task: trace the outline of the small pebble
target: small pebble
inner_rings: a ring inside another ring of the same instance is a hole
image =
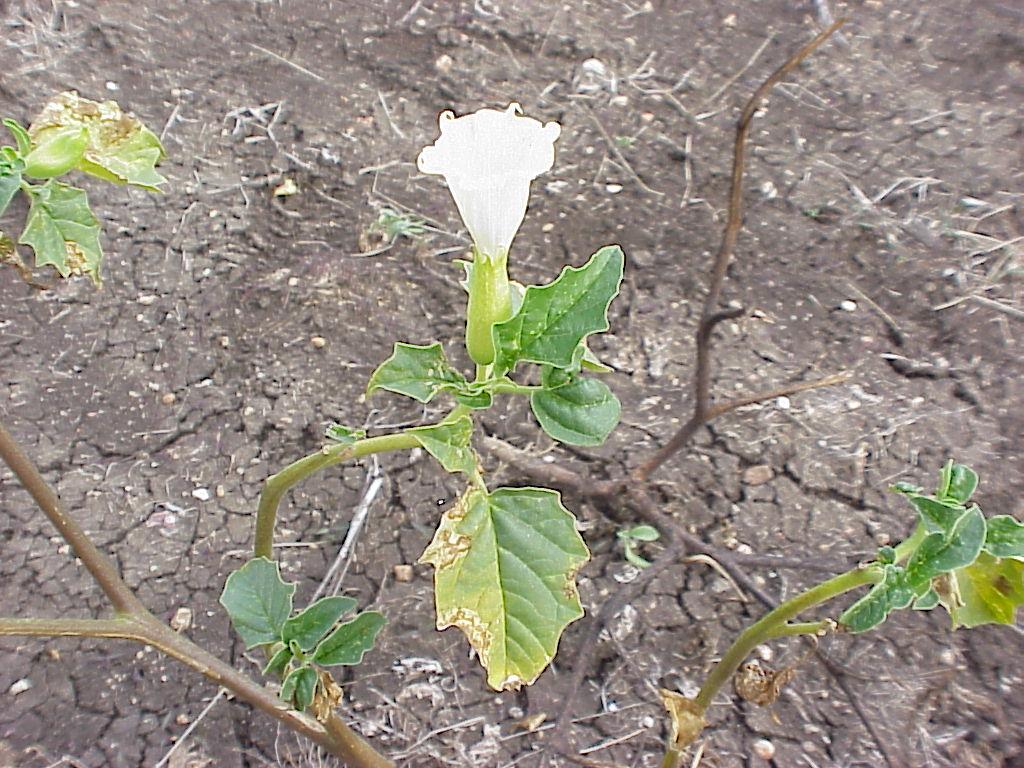
[[[191,495],[195,498],[200,501],[208,501],[211,497],[211,492],[206,488],[197,488],[192,491]]]
[[[764,484],[770,481],[773,476],[772,468],[768,465],[755,465],[745,469],[742,476],[743,484],[750,486],[756,486]]]
[[[412,581],[414,577],[414,570],[412,565],[408,564],[397,564],[393,566],[393,575],[396,582],[404,583],[408,583]]]
[[[737,25],[737,17],[735,13],[727,15],[722,23],[724,27],[731,28],[735,28]]]
[[[174,404],[177,399],[175,393],[169,392],[162,395],[161,399],[161,403],[168,406]]]
[[[758,739],[753,743],[752,748],[755,755],[763,760],[771,760],[775,754],[775,747],[773,743],[766,739]]]
[[[326,339],[320,336],[315,336],[311,338],[310,342],[314,348],[321,349],[325,347],[327,343]]]
[[[856,302],[851,300],[845,300],[839,303],[839,308],[844,311],[851,312],[856,311],[858,307]]]
[[[642,123],[648,124],[653,122],[655,118],[654,113],[650,112],[645,112],[640,115],[640,119]]]
[[[175,719],[176,724],[180,726],[184,726],[188,725],[191,721],[190,716],[186,713],[179,713]]]
[[[624,95],[618,95],[609,100],[609,105],[619,107],[624,107],[628,105],[628,97]]]
[[[785,396],[780,396],[776,401],[777,407],[781,410],[789,410],[791,407],[791,402],[789,398]]]
[[[443,54],[437,58],[434,63],[435,68],[441,75],[449,75],[453,68],[454,62],[452,57],[447,54]]]
[[[13,683],[8,689],[8,693],[13,696],[16,696],[28,691],[34,686],[31,680],[27,678],[21,678]]]
[[[623,186],[619,184],[607,184],[605,188],[608,193],[613,194],[617,194],[623,190]]]
[[[119,90],[119,86],[116,82],[112,81],[107,81],[105,85],[108,91],[115,92]]]
[[[546,233],[552,231],[555,227],[554,223],[549,222],[542,225],[541,230]]]
[[[192,626],[193,616],[192,610],[187,607],[179,607],[176,611],[170,622],[171,628],[178,632],[181,632],[188,629]]]

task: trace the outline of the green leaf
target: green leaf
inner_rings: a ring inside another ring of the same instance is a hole
[[[532,393],[530,401],[532,410],[540,425],[547,434],[560,442],[573,445],[594,446],[602,444],[618,423],[621,410],[620,403],[604,382],[590,378],[579,378],[573,382],[553,389],[538,390]]]
[[[25,128],[16,121],[8,118],[2,121],[3,125],[11,132],[14,137],[18,147],[18,153],[23,156],[27,155],[31,150],[31,140],[29,135]]]
[[[325,438],[344,445],[350,445],[366,437],[366,430],[354,428],[331,422],[325,430]]]
[[[10,202],[20,188],[24,163],[18,156],[11,157],[4,153],[0,155],[0,216],[4,213]]]
[[[115,101],[97,102],[86,99],[72,91],[62,93],[52,99],[34,120],[28,132],[34,148],[44,144],[54,135],[75,128],[85,129],[88,138],[84,153],[76,166],[80,170],[111,182],[138,186],[155,192],[167,180],[154,169],[165,154],[159,138],[133,116],[124,112]]]
[[[100,224],[90,210],[86,191],[52,180],[44,185],[30,187],[31,208],[19,242],[31,246],[35,253],[37,266],[51,265],[65,278],[72,274],[90,276],[96,285],[101,285],[100,268],[103,256],[99,240]]]
[[[262,671],[265,676],[273,674],[282,675],[288,664],[292,659],[294,654],[286,644],[276,643],[277,649],[272,656]]]
[[[88,135],[84,128],[77,127],[55,131],[47,134],[43,141],[24,158],[25,166],[25,175],[39,179],[48,179],[60,176],[75,168],[82,158],[88,143]]]
[[[373,648],[376,636],[385,623],[385,617],[378,612],[366,611],[340,626],[317,646],[313,656],[314,661],[322,666],[345,665],[356,665],[361,662],[364,654]]]
[[[636,568],[643,569],[650,567],[652,563],[637,553],[635,549],[635,543],[631,540],[627,540],[624,549],[624,556],[627,561]]]
[[[882,623],[891,612],[909,606],[916,596],[915,591],[908,582],[904,569],[896,565],[884,565],[883,570],[883,580],[875,585],[867,594],[844,611],[839,618],[839,623],[854,633],[864,632]]]
[[[292,599],[296,585],[282,581],[277,563],[262,557],[251,560],[227,578],[220,602],[229,614],[234,629],[241,637],[247,649],[280,640],[284,623],[292,611]]]
[[[393,354],[376,369],[370,379],[367,390],[368,396],[378,389],[383,389],[410,397],[422,403],[428,402],[441,391],[464,388],[467,383],[465,379],[448,361],[439,342],[426,346],[413,345],[399,342],[395,344]]]
[[[343,615],[356,607],[357,603],[353,598],[339,596],[329,596],[314,602],[301,612],[285,621],[282,630],[282,640],[287,644],[295,641],[302,652],[312,651],[339,619]]]
[[[940,575],[966,566],[973,562],[981,551],[986,538],[986,520],[978,507],[973,506],[962,514],[946,534],[935,532],[927,535],[911,555],[905,568],[907,581],[920,593],[926,590],[931,580]]]
[[[487,683],[496,690],[509,690],[533,683],[552,659],[565,626],[583,616],[574,575],[590,555],[575,527],[575,519],[562,505],[556,491],[534,488],[500,488],[490,493],[475,487],[468,489],[455,506],[445,512],[433,539],[419,560],[435,566],[435,597],[438,629],[456,626],[465,634],[487,671]]]
[[[585,265],[579,268],[566,267],[555,281],[543,287],[528,286],[519,311],[508,320],[495,325],[493,331],[496,350],[495,366],[499,375],[512,370],[519,360],[567,368],[572,365],[575,351],[588,335],[608,330],[607,308],[618,292],[623,270],[623,254],[620,246],[608,246],[596,252]]]
[[[463,416],[453,421],[411,429],[407,432],[449,472],[463,472],[471,477],[478,472],[478,459],[470,444],[473,431],[473,420],[468,416]]]
[[[1024,558],[1024,525],[1009,515],[998,515],[987,520],[987,531],[984,550],[998,558]]]
[[[301,666],[292,671],[283,681],[279,696],[283,700],[291,704],[299,711],[303,711],[311,705],[315,694],[318,677],[316,670],[308,666]]]
[[[614,370],[600,361],[587,345],[585,341],[581,345],[583,353],[581,360],[581,365],[582,369],[597,373],[607,373]]]
[[[979,477],[971,468],[964,465],[953,463],[950,469],[949,478],[944,496],[965,505],[977,488]]]
[[[929,533],[949,531],[964,512],[964,506],[952,501],[941,501],[931,496],[907,493],[907,498],[918,510],[921,520]]]
[[[939,603],[939,594],[934,588],[930,588],[927,592],[915,599],[912,606],[913,610],[930,610],[936,607]]]
[[[455,391],[455,398],[457,402],[470,408],[476,410],[489,408],[491,406],[493,399],[492,393],[484,389],[478,389],[473,384],[469,384],[465,389]]]
[[[983,551],[972,565],[955,572],[956,600],[945,602],[955,626],[969,628],[992,623],[1011,625],[1015,623],[1015,615],[1018,608],[1024,604],[1024,561],[1013,559],[1001,559]]]

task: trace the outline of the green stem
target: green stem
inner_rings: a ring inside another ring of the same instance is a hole
[[[781,625],[771,634],[770,639],[806,635],[817,635],[830,629],[836,625],[831,619],[825,619],[820,621],[802,622],[792,622]]]
[[[839,595],[867,584],[878,582],[881,576],[879,568],[867,567],[848,571],[813,587],[783,603],[742,632],[708,676],[695,701],[701,711],[705,711],[721,687],[730,679],[755,647],[774,636],[781,626],[802,612]]]
[[[113,619],[90,619],[0,618],[0,636],[67,637],[88,637],[129,640],[152,647],[196,670],[215,683],[232,692],[235,696],[321,746],[350,765],[365,768],[393,768],[393,763],[375,750],[337,716],[332,713],[323,724],[292,710],[267,689],[189,640],[186,636],[173,631],[147,612],[141,615],[126,615]]]
[[[351,445],[332,445],[299,459],[268,479],[261,494],[257,512],[254,556],[273,559],[273,537],[280,500],[286,491],[312,474],[330,466],[349,460],[374,454],[418,447],[419,443],[414,436],[401,432],[357,441]]]

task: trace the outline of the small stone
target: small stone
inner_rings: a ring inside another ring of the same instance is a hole
[[[454,62],[453,58],[447,54],[443,54],[435,60],[434,65],[437,72],[443,75],[447,75],[450,74],[453,68]]]
[[[327,343],[326,339],[320,336],[313,336],[310,340],[311,345],[315,348],[320,349],[325,347]]]
[[[888,546],[891,542],[891,538],[889,534],[885,532],[877,532],[874,537],[876,544],[880,546]]]
[[[775,199],[778,195],[778,190],[772,181],[765,181],[760,187],[760,191],[765,200],[770,200]]]
[[[412,581],[414,577],[414,569],[412,565],[408,564],[397,564],[393,566],[393,575],[396,582],[404,583],[408,583]]]
[[[617,194],[623,190],[623,186],[619,184],[611,183],[612,184],[607,184],[605,188],[608,193],[613,194]]]
[[[285,178],[284,181],[273,190],[273,197],[283,197],[295,195],[299,192],[298,186],[294,180],[290,178]]]
[[[108,91],[115,92],[119,90],[119,85],[114,81],[106,81],[105,86]]]
[[[735,28],[737,25],[737,17],[735,13],[733,13],[724,18],[722,23],[724,27],[731,28]]]
[[[766,761],[771,760],[775,754],[775,747],[773,743],[766,739],[758,739],[753,743],[752,748],[753,753],[759,758]]]
[[[187,607],[179,607],[176,611],[170,622],[171,628],[178,632],[181,632],[188,629],[192,626],[193,617],[193,613],[191,609]]]
[[[229,337],[225,335],[219,336],[219,343],[222,348],[226,349],[231,346],[231,341]]]
[[[943,665],[952,667],[957,664],[957,653],[952,649],[947,648],[940,653],[939,656],[940,661]]]
[[[851,300],[845,300],[839,303],[839,308],[842,310],[848,312],[853,312],[857,310],[858,306],[856,302]]]
[[[184,726],[189,725],[191,720],[190,716],[186,713],[179,713],[175,719],[176,724],[180,726]]]
[[[851,411],[860,409],[862,404],[859,400],[851,399],[846,402],[846,408]]]
[[[224,485],[218,484],[215,489],[215,494],[217,498],[224,498],[226,495],[226,490]]]
[[[780,396],[776,401],[776,406],[781,410],[789,410],[791,407],[791,402],[789,398],[785,396]]]
[[[546,222],[548,223],[543,224],[541,228],[542,232],[546,233],[551,232],[555,228],[555,224],[551,222]]]
[[[641,122],[645,124],[649,124],[653,122],[655,118],[654,112],[643,112],[640,116]]]
[[[192,491],[191,495],[196,499],[200,501],[208,501],[211,497],[211,492],[206,488],[197,488]]]
[[[141,295],[137,298],[137,302],[143,306],[147,306],[151,305],[156,302],[158,296],[150,294],[144,294],[146,295]]]
[[[168,406],[173,405],[177,400],[176,396],[173,392],[169,392],[162,395],[161,400],[161,404]]]
[[[742,480],[745,485],[752,486],[756,486],[764,484],[770,481],[773,477],[773,473],[772,468],[768,465],[755,465],[745,469],[742,476]]]
[[[609,100],[609,105],[617,107],[623,107],[627,106],[629,100],[627,96],[623,95],[618,95]]]
[[[31,680],[27,678],[21,678],[13,683],[8,690],[9,695],[16,696],[26,692],[34,687]]]

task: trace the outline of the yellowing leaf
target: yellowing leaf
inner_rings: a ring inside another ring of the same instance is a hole
[[[575,519],[562,505],[556,491],[533,488],[500,488],[490,493],[474,486],[444,515],[434,537],[419,561],[435,565],[435,595],[438,630],[453,626],[463,631],[487,671],[487,683],[496,690],[511,690],[533,683],[554,657],[563,628],[583,615],[574,575],[590,555],[575,527]]]
[[[955,580],[955,599],[951,599],[940,592],[940,598],[951,614],[955,627],[973,627],[991,623],[1014,624],[1017,609],[1024,604],[1024,564],[1021,560],[997,558],[983,551],[974,563],[953,573]]]
[[[166,181],[154,168],[165,155],[160,139],[133,116],[124,112],[115,101],[96,102],[83,98],[72,90],[55,96],[34,120],[28,131],[33,148],[46,144],[53,136],[75,128],[84,128],[88,136],[87,146],[76,166],[79,170],[115,183],[130,184],[154,191]]]

